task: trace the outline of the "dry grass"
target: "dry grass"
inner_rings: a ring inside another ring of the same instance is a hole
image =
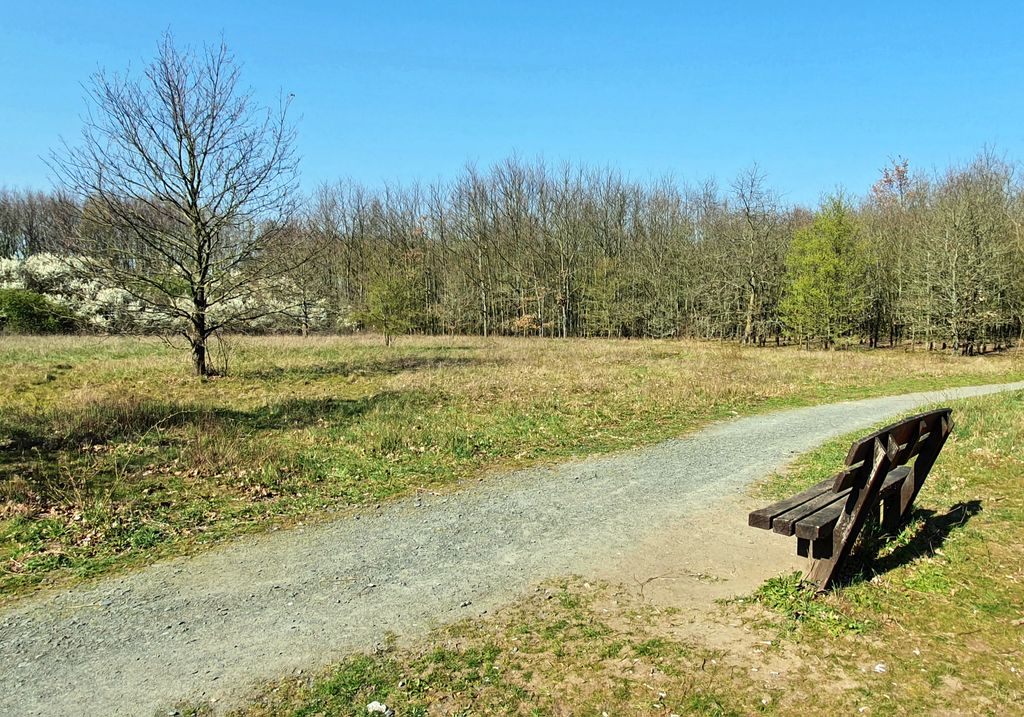
[[[711,420],[791,405],[944,386],[1012,380],[1024,376],[1024,359],[1012,354],[972,358],[894,351],[820,353],[681,341],[551,341],[522,339],[408,338],[387,349],[373,336],[348,338],[240,337],[226,341],[229,375],[201,383],[189,374],[185,354],[156,339],[65,337],[0,339],[0,360],[6,379],[0,390],[0,593],[20,592],[40,584],[97,574],[280,523],[309,519],[421,489],[445,489],[489,469],[564,459],[569,456],[622,449],[680,434]]]

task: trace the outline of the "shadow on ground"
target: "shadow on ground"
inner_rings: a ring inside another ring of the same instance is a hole
[[[485,363],[483,359],[467,357],[431,356],[413,356],[381,359],[364,359],[356,361],[333,361],[316,364],[283,367],[279,366],[240,370],[232,374],[240,379],[265,381],[280,380],[297,380],[333,377],[361,377],[388,376],[410,371],[431,370],[477,365]],[[485,362],[493,364],[493,359]]]
[[[423,391],[383,391],[371,395],[353,399],[330,397],[306,398],[288,398],[245,410],[216,407],[206,407],[139,397],[122,398],[114,397],[79,405],[32,411],[10,410],[0,417],[0,455],[30,451],[68,450],[115,441],[138,438],[149,432],[190,425],[221,426],[242,429],[269,430],[308,427],[320,423],[332,425],[344,424],[374,410],[389,410],[428,405],[437,399]]]
[[[146,445],[158,450],[170,445],[199,444],[213,439],[238,445],[242,453],[255,432],[301,429],[316,426],[336,428],[352,424],[372,412],[404,412],[436,402],[438,397],[421,391],[385,391],[354,399],[331,397],[281,399],[247,410],[192,405],[139,397],[110,397],[85,404],[61,406],[39,410],[8,411],[0,416],[0,498],[11,480],[33,476],[39,481],[60,476],[83,460],[91,465],[110,448],[122,444]]]
[[[951,533],[983,510],[979,499],[955,504],[943,514],[930,509],[915,509],[911,521],[924,520],[922,527],[907,543],[896,548],[890,553],[882,557],[877,557],[879,547],[886,536],[876,532],[860,542],[854,554],[849,573],[841,583],[847,585],[867,580],[923,557],[933,556],[943,545]]]

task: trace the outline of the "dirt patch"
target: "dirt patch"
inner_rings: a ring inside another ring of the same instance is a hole
[[[769,575],[806,568],[806,561],[796,555],[793,540],[770,532],[751,530],[747,524],[747,513],[764,503],[744,496],[729,496],[692,515],[682,517],[675,523],[645,537],[599,576],[612,581],[635,585],[639,596],[655,604],[674,607],[683,611],[693,610],[705,612],[719,600],[751,592]]]
[[[760,614],[760,607],[748,606],[741,611],[722,602],[753,593],[769,576],[806,569],[806,561],[796,555],[792,539],[748,528],[746,515],[763,503],[744,496],[731,496],[648,537],[616,563],[599,572],[600,576],[656,609],[658,632],[671,639],[680,640],[720,652],[723,664],[745,666],[767,688],[775,688],[804,672],[804,659],[791,647],[781,648],[750,625]]]

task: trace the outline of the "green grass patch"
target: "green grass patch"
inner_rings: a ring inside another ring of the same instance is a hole
[[[397,715],[465,715],[488,714],[529,715],[675,714],[686,715],[742,715],[758,709],[760,695],[737,695],[732,683],[742,672],[718,663],[716,654],[682,641],[657,636],[658,612],[633,598],[620,596],[611,601],[609,585],[587,583],[576,578],[551,584],[512,607],[489,619],[471,619],[432,634],[429,639],[413,647],[388,647],[378,652],[353,656],[319,674],[288,679],[266,685],[249,705],[232,713],[237,717],[256,717],[312,715],[365,715],[372,701],[383,703]],[[617,621],[614,626],[603,624],[600,616],[610,614]],[[184,711],[201,714],[199,705]]]
[[[811,627],[817,631],[832,635],[855,634],[865,631],[866,623],[850,618],[828,603],[827,599],[818,596],[816,585],[804,581],[800,572],[768,579],[754,594],[750,600],[766,607],[782,617],[781,626],[785,633],[792,633],[798,629]]]

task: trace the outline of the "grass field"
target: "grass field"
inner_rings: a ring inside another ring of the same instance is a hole
[[[0,389],[0,598],[136,565],[270,526],[315,519],[421,489],[439,490],[498,467],[511,467],[636,446],[683,433],[711,420],[787,406],[947,386],[1017,380],[1024,377],[1024,358],[1017,354],[964,358],[935,353],[773,350],[680,341],[559,341],[463,338],[411,338],[386,349],[379,338],[235,338],[227,340],[228,375],[201,383],[189,374],[186,354],[155,339],[76,337],[40,338],[0,336],[0,364],[6,377]]]
[[[745,621],[759,658],[728,652],[679,635],[673,606],[647,604],[632,589],[574,578],[552,583],[493,617],[464,621],[413,647],[384,646],[375,653],[354,656],[320,674],[292,677],[266,687],[238,717],[364,715],[371,700],[385,703],[399,715],[648,715],[851,714],[884,715],[1021,714],[1024,701],[1024,496],[1024,392],[952,403],[958,425],[922,492],[911,524],[875,558],[865,554],[847,585],[817,600],[792,575],[771,579],[752,597],[722,605],[708,623]],[[771,495],[820,480],[840,463],[850,441],[842,438],[803,458],[790,472],[770,479],[762,489]],[[182,712],[201,715],[205,708],[193,707]]]

